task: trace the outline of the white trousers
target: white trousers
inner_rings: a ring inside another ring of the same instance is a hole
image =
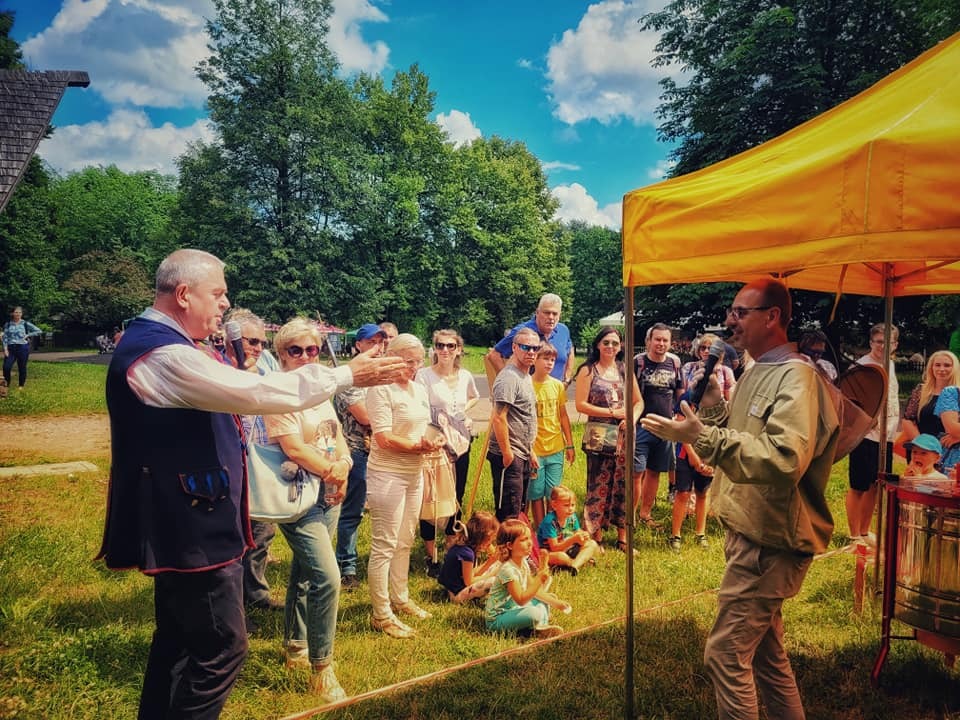
[[[423,491],[422,475],[418,474],[413,476],[376,470],[368,467],[367,478],[367,500],[371,521],[371,547],[368,568],[368,582],[374,619],[380,621],[394,618],[390,603],[403,604],[409,600],[408,581],[411,547],[413,543],[418,523]]]

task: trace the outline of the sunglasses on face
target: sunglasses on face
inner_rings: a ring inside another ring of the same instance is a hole
[[[265,339],[244,337],[243,338],[250,346],[255,347],[259,347],[267,341]]]
[[[726,309],[726,314],[729,318],[731,316],[737,319],[742,319],[747,316],[750,312],[757,311],[762,311],[770,309],[773,306],[759,306],[753,307],[733,306]]]
[[[604,340],[600,343],[606,347],[619,347],[621,343],[617,340]]]
[[[447,343],[441,342],[437,342],[433,344],[436,350],[455,350],[459,345],[455,342]]]
[[[317,345],[311,345],[304,348],[297,345],[292,345],[286,349],[286,353],[293,358],[300,358],[305,352],[308,358],[316,358],[319,354],[321,348]]]
[[[542,345],[530,345],[526,344],[516,343],[517,346],[521,351],[529,353],[535,353],[540,351]]]

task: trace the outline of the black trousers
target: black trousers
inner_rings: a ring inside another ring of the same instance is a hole
[[[248,647],[243,602],[243,567],[239,561],[218,569],[193,573],[167,572],[154,576],[156,626],[146,669],[138,716],[139,720],[211,720],[218,718],[244,662]]]
[[[505,467],[501,456],[490,451],[487,456],[490,465],[493,485],[493,493],[496,510],[496,517],[501,522],[509,518],[515,518],[525,510],[527,490],[532,472],[529,458],[521,458],[515,454],[512,464]]]

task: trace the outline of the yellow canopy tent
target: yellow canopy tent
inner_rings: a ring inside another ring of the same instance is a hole
[[[916,294],[960,293],[960,32],[855,97],[775,139],[702,170],[630,192],[624,196],[622,238],[626,316],[633,316],[633,287],[652,284],[742,281],[769,275],[780,277],[792,288],[886,297],[887,344],[889,348],[893,297]],[[633,622],[625,623],[625,718],[633,717]],[[626,593],[627,618],[633,617],[633,559],[628,555]],[[635,427],[627,421],[627,446],[632,452]],[[633,347],[633,325],[627,323],[627,347]],[[632,504],[632,483],[627,483],[627,504]],[[633,537],[633,519],[628,515],[628,537]]]
[[[625,194],[623,205],[623,274],[625,287],[663,283],[744,280],[771,274],[784,278],[792,288],[881,296],[960,292],[960,37],[957,33],[859,95],[771,141],[702,170]]]

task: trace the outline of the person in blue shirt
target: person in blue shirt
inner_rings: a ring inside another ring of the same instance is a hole
[[[569,328],[560,319],[562,307],[562,300],[557,294],[547,293],[541,297],[536,311],[530,319],[517,325],[498,342],[485,356],[488,365],[494,369],[495,373],[499,373],[513,353],[512,349],[514,338],[518,331],[524,328],[534,330],[540,337],[542,341],[548,342],[557,349],[557,357],[555,365],[550,375],[568,385],[573,376],[574,351]]]
[[[25,384],[27,376],[27,363],[30,347],[28,338],[41,335],[42,331],[36,326],[29,322],[22,319],[23,314],[22,307],[16,305],[11,314],[11,320],[5,323],[2,334],[3,353],[4,357],[3,366],[3,376],[7,386],[10,386],[12,366],[16,362],[18,370],[18,387],[22,390]]]

